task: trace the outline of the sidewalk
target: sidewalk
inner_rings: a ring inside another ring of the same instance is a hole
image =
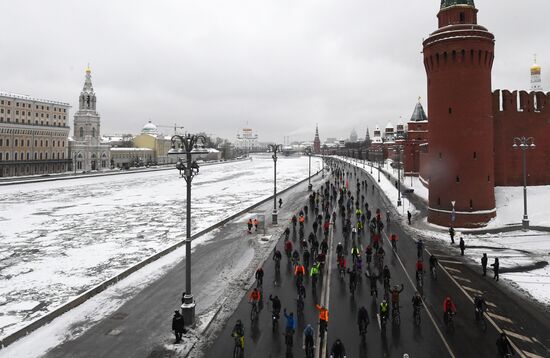
[[[184,285],[185,261],[185,246],[130,276],[78,307],[4,349],[0,353],[7,356],[32,357],[47,353],[51,357],[67,357],[182,356],[195,344],[213,318],[219,321],[229,316],[250,284],[250,280],[258,265],[263,262],[282,233],[284,226],[268,226],[266,234],[247,234],[246,223],[248,217],[262,213],[269,219],[274,204],[270,201],[230,222],[208,235],[193,242],[193,294],[197,303],[196,311],[197,321],[196,327],[187,334],[182,345],[173,345],[174,338],[171,332],[171,319],[174,310],[178,310]],[[286,222],[306,199],[308,194],[306,181],[282,195],[284,204],[279,214],[280,223]],[[321,175],[312,178],[312,184],[317,187],[322,180]]]

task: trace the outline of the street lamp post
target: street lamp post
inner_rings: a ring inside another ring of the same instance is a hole
[[[191,186],[193,177],[199,173],[199,166],[192,156],[200,154],[207,154],[208,152],[198,146],[200,142],[201,146],[206,142],[206,138],[200,135],[185,134],[187,135],[174,135],[171,139],[172,147],[168,153],[170,155],[180,155],[185,154],[185,164],[183,158],[179,158],[176,164],[176,168],[180,171],[180,175],[186,180],[187,187],[186,212],[186,238],[185,242],[186,248],[186,282],[185,291],[181,308],[184,321],[186,325],[193,325],[195,318],[195,301],[191,292]],[[177,142],[179,142],[179,147],[175,147]]]
[[[325,176],[324,173],[325,175],[324,171],[325,173],[324,164],[325,160],[324,155],[325,151],[324,148],[325,147],[321,148],[322,166],[322,176],[323,180]]]
[[[526,157],[526,153],[527,149],[535,149],[534,138],[532,137],[515,137],[513,141],[514,142],[513,147],[515,149],[520,148],[522,151],[523,173],[523,185],[524,207],[524,213],[522,221],[522,225],[524,229],[529,229],[529,221],[527,211],[527,178]]]
[[[310,191],[312,190],[311,179],[311,160],[312,152],[311,147],[307,147],[305,150],[306,155],[307,155],[309,160],[308,171],[308,191]]]
[[[378,149],[377,150],[377,154],[378,168],[378,182],[380,182],[381,163],[381,159],[380,156],[384,157],[383,156],[383,152],[380,148]]]
[[[397,162],[398,170],[398,180],[397,185],[398,195],[397,206],[401,206],[402,203],[401,198],[400,182],[401,170],[401,163],[402,159],[401,157],[403,149],[403,145],[396,145],[394,149],[398,154],[398,164]]]
[[[269,149],[273,152],[272,158],[274,162],[274,204],[272,216],[272,224],[277,226],[278,222],[277,199],[276,177],[276,171],[277,153],[282,151],[282,145],[278,144],[270,144],[268,145]]]

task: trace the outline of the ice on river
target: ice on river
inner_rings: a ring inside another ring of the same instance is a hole
[[[180,178],[176,170],[162,171],[17,185],[0,187],[0,338],[123,270],[183,238],[185,234],[185,180]],[[227,163],[201,167],[200,174],[193,180],[192,203],[192,229],[196,232],[271,195],[273,190],[273,162],[270,155],[257,155],[250,161]],[[277,188],[281,190],[308,176],[308,157],[280,157],[277,163]],[[312,172],[320,168],[320,161],[312,157]]]

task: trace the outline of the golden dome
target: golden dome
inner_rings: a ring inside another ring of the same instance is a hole
[[[86,73],[91,73],[91,69],[88,63],[86,70],[85,69]]]
[[[531,71],[536,71],[540,72],[541,70],[541,66],[535,63],[535,65],[534,63],[531,67]]]

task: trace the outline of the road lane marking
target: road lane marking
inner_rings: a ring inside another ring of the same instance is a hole
[[[466,286],[462,286],[463,288],[464,289],[468,291],[473,292],[477,294],[483,295],[483,292],[479,290]],[[453,276],[451,275],[450,275],[451,277]]]
[[[489,306],[496,308],[497,306],[497,305],[493,303],[486,300],[485,299],[485,303]]]
[[[443,260],[439,259],[438,261],[440,262],[452,264],[462,264],[462,262],[455,261],[449,260]]]
[[[377,320],[379,327],[380,331],[381,329],[381,321],[380,316],[377,312],[376,317],[377,315]]]
[[[461,270],[446,266],[445,265],[445,269],[446,269],[453,272],[461,273]]]
[[[442,340],[449,353],[451,358],[455,358],[455,356],[451,349],[451,348],[437,324],[426,304],[422,298],[422,303],[425,309],[425,310],[433,324],[438,334]],[[417,291],[416,286],[413,282],[402,261],[399,255],[396,256],[409,282],[413,288],[415,292]],[[384,232],[383,235],[390,244],[391,244],[386,232]]]
[[[452,276],[446,269],[444,266],[440,265],[442,269],[450,279],[462,292],[472,304],[474,303],[472,298],[465,290]],[[516,346],[512,340],[508,340],[513,348],[518,354],[521,358],[526,358],[525,354]],[[503,331],[500,328],[491,317],[487,316],[487,321],[491,323],[496,330],[500,332]],[[429,251],[425,249],[429,256],[430,255],[431,255]]]
[[[534,358],[545,358],[541,356],[524,350],[522,351],[527,357]]]
[[[499,315],[491,312],[487,312],[487,314],[493,318],[497,319],[498,320],[510,323],[512,323],[514,322],[510,319],[506,317],[502,316]]]
[[[330,292],[330,287],[332,267],[332,244],[334,232],[334,225],[331,225],[328,240],[328,248],[325,263],[328,261],[328,266],[326,263],[325,266],[327,270],[323,277],[323,289],[321,293],[321,298],[320,305],[325,307],[329,312],[330,316],[329,304]],[[319,347],[317,354],[319,358],[326,357],[327,342],[328,334],[328,326],[326,331],[324,334],[323,344],[321,346],[320,337],[320,326],[318,325],[316,341],[316,346]]]
[[[503,332],[504,332],[509,336],[511,336],[524,341],[531,343],[533,343],[533,340],[530,338],[520,334],[507,330],[504,329]]]
[[[455,279],[470,283],[471,283],[471,280],[470,280],[466,278],[460,277],[462,276],[453,275],[453,276]]]

